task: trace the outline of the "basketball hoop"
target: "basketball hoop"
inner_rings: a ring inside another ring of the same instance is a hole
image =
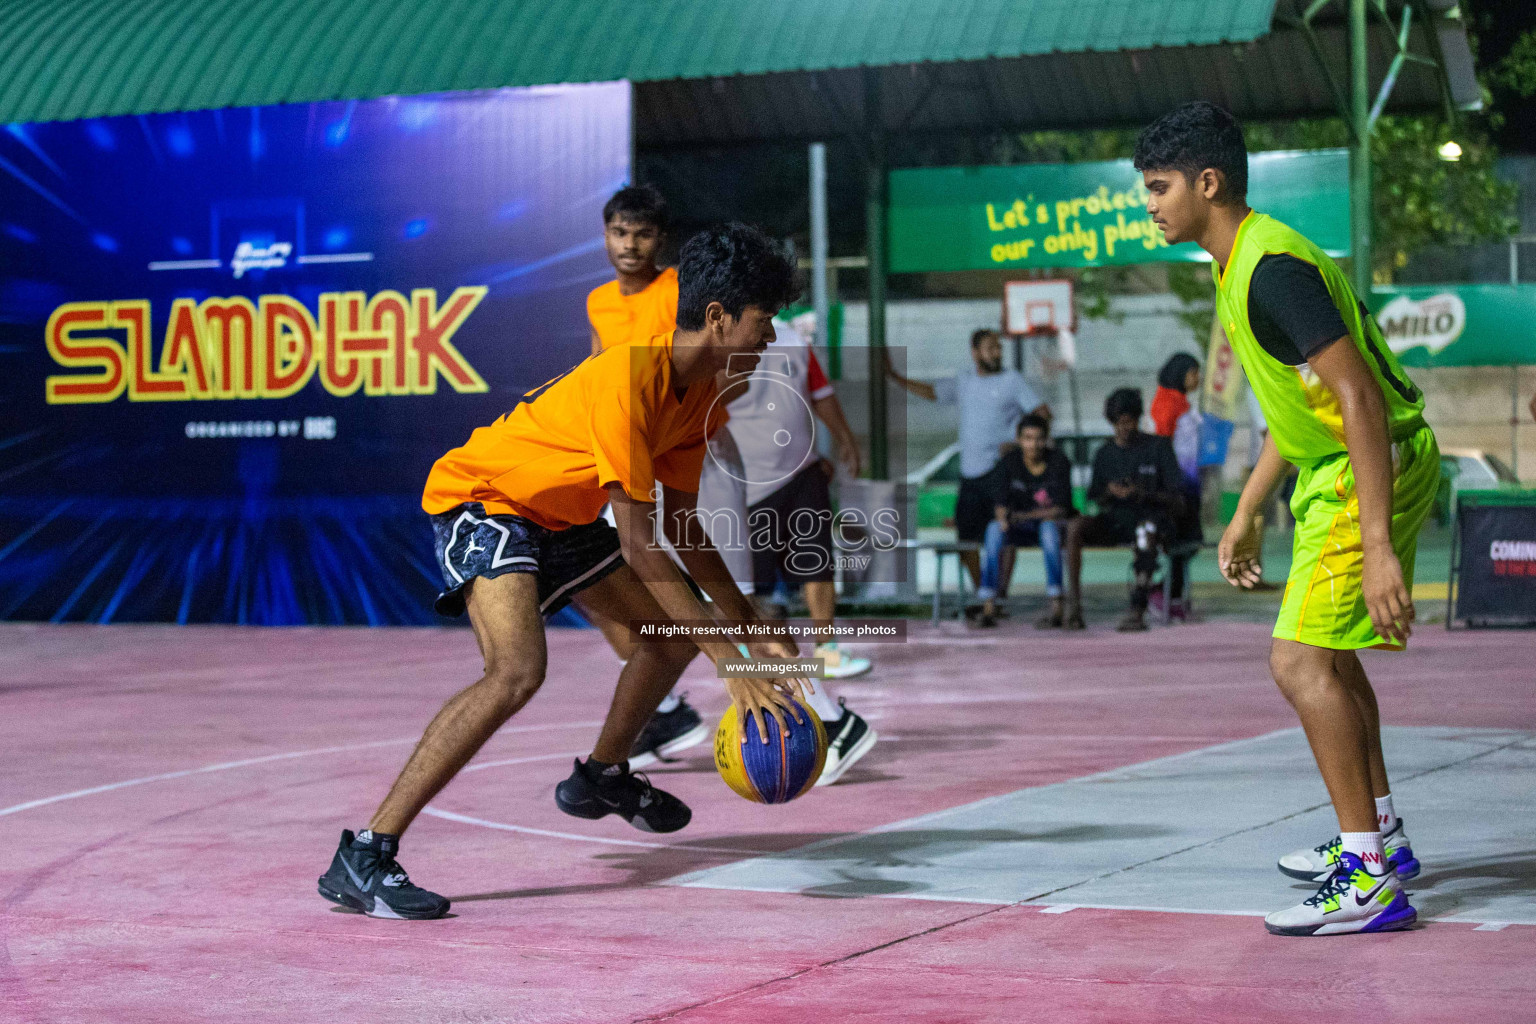
[[[1075,327],[1073,305],[1073,281],[1052,279],[1013,281],[1006,282],[1004,287],[1003,318],[1004,332],[1013,335],[1058,335],[1062,330],[1070,331]]]

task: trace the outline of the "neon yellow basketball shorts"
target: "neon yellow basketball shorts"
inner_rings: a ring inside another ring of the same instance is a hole
[[[1362,591],[1363,552],[1353,469],[1347,454],[1342,453],[1301,469],[1291,506],[1296,522],[1292,564],[1273,637],[1331,649],[1355,649],[1373,647],[1401,650],[1401,646],[1378,636],[1368,614]],[[1394,473],[1391,537],[1408,589],[1412,590],[1418,534],[1433,505],[1440,481],[1439,450],[1433,432],[1426,425],[1393,447]]]

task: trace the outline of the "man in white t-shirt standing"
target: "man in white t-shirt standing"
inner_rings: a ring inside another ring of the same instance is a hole
[[[960,417],[960,482],[955,515],[957,540],[982,543],[988,523],[993,519],[999,490],[998,469],[1003,454],[1014,442],[1017,422],[1026,414],[1036,414],[1050,421],[1051,410],[1017,370],[1004,369],[1002,344],[998,332],[982,327],[971,334],[971,351],[974,367],[957,377],[957,401]],[[975,584],[980,585],[979,552],[966,552],[961,556]]]

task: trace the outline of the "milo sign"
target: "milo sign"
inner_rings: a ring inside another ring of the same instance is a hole
[[[1440,285],[1375,288],[1368,300],[1387,343],[1405,366],[1511,365],[1536,362],[1536,285]]]
[[[1460,337],[1466,325],[1466,306],[1461,297],[1451,292],[1443,292],[1421,299],[1413,299],[1401,294],[1388,303],[1377,315],[1377,321],[1389,346],[1394,353],[1401,353],[1418,346],[1427,347],[1431,353],[1438,353]]]

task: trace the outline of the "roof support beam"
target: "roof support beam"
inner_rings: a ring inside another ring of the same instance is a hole
[[[1357,296],[1363,301],[1369,295],[1372,282],[1372,201],[1371,196],[1372,180],[1370,142],[1371,134],[1368,29],[1366,0],[1349,0],[1350,105],[1348,118],[1353,128],[1350,155],[1350,195],[1352,276]]]
[[[866,67],[862,72],[866,134],[866,195],[865,212],[868,264],[868,355],[870,479],[885,480],[889,478],[888,449],[886,318],[886,296],[887,146],[879,69]]]

